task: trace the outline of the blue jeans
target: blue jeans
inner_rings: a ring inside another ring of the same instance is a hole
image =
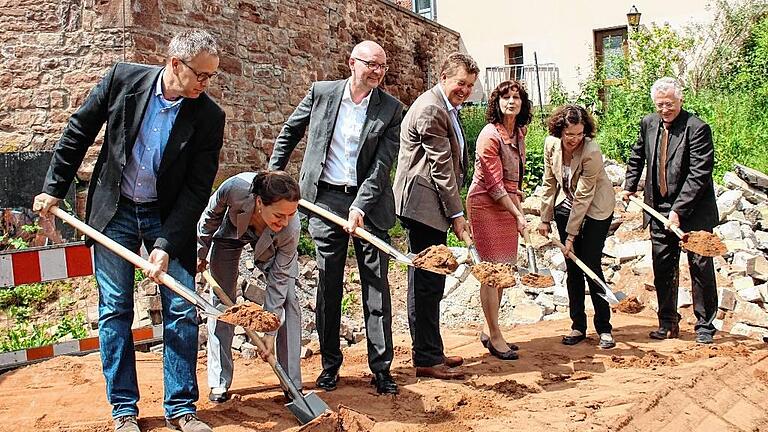
[[[138,415],[138,391],[134,345],[131,329],[134,315],[134,265],[97,243],[94,247],[95,275],[99,288],[99,332],[100,350],[108,400],[113,407],[112,416]],[[196,373],[198,334],[197,314],[193,305],[164,286],[160,286],[164,330],[163,336],[164,413],[166,418],[175,418],[188,413],[197,412],[194,403],[199,397]],[[150,251],[161,230],[160,210],[155,205],[135,205],[121,201],[115,215],[102,233],[137,254],[142,244]],[[194,289],[194,277],[181,266],[178,260],[172,259],[169,265],[168,273],[183,285]]]

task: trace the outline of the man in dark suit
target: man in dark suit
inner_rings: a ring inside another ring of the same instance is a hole
[[[83,105],[72,115],[54,152],[42,193],[35,198],[33,208],[44,214],[65,195],[88,149],[106,122],[105,138],[91,178],[86,211],[87,223],[130,250],[138,252],[142,243],[149,252],[149,261],[155,267],[147,274],[155,281],[165,271],[188,287],[193,287],[196,267],[196,223],[206,205],[218,167],[218,159],[223,140],[224,111],[203,92],[219,65],[218,44],[208,32],[199,29],[180,32],[170,42],[165,67],[156,67],[124,63],[115,64],[92,91]],[[94,248],[95,274],[99,289],[99,326],[100,348],[108,398],[117,432],[136,432],[139,400],[131,326],[133,319],[134,266],[97,243]],[[195,402],[198,398],[196,371],[198,335],[197,316],[195,306],[161,285],[164,332],[164,413],[169,427],[186,432],[204,432],[212,430],[196,417]]]
[[[343,359],[339,338],[344,271],[350,234],[358,227],[363,227],[376,236],[389,241],[388,230],[395,222],[393,197],[389,177],[391,168],[398,149],[398,138],[402,116],[402,104],[395,98],[378,88],[388,68],[384,49],[373,41],[363,41],[354,47],[347,62],[351,72],[350,78],[342,80],[314,82],[305,97],[286,122],[276,140],[269,164],[270,169],[285,169],[291,154],[308,129],[308,137],[300,174],[301,197],[348,219],[344,229],[317,215],[309,215],[309,231],[316,244],[316,257],[319,273],[316,309],[316,319],[323,369],[316,382],[318,387],[330,391],[336,388]],[[393,356],[391,325],[391,301],[387,276],[389,256],[366,241],[352,237],[359,270],[366,327],[369,366],[374,374],[373,383],[379,393],[398,393],[397,385],[389,372]]]
[[[637,191],[644,165],[648,167],[644,188],[644,202],[669,218],[671,224],[685,231],[702,230],[711,232],[719,220],[713,183],[714,149],[710,127],[697,117],[682,109],[682,87],[675,79],[666,77],[655,81],[650,93],[658,112],[642,118],[639,136],[628,162],[625,187],[622,197],[625,201]],[[659,328],[648,335],[655,339],[675,338],[679,336],[679,321],[681,317],[677,311],[680,248],[679,239],[660,222],[646,214],[644,224],[651,224],[654,282],[657,293]],[[713,259],[688,252],[688,257],[696,323],[696,343],[711,344],[716,330],[713,324],[717,310],[717,295]]]
[[[470,232],[460,194],[467,175],[468,153],[459,119],[459,107],[470,95],[480,69],[469,55],[456,52],[449,55],[441,67],[440,81],[436,86],[419,96],[409,109],[404,119],[400,138],[401,148],[393,187],[396,201],[396,211],[408,231],[409,251],[418,253],[431,246],[446,243],[449,226],[460,239]],[[426,376],[444,379],[463,379],[463,373],[453,369],[464,362],[460,356],[445,356],[439,325],[440,306],[445,284],[445,276],[422,270],[409,269],[408,304],[409,325],[413,343],[412,354],[417,376]]]

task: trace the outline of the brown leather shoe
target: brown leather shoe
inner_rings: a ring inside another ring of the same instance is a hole
[[[428,367],[416,367],[416,377],[429,377],[446,380],[451,379],[461,380],[465,377],[464,373],[459,371],[453,370],[445,364],[439,364],[434,366]]]
[[[462,357],[460,356],[444,356],[444,364],[450,368],[457,367],[462,365],[464,361]]]

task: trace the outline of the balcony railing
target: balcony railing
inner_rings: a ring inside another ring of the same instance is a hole
[[[494,88],[503,81],[512,79],[521,81],[524,85],[528,94],[534,105],[538,106],[540,104],[539,97],[539,87],[541,92],[541,105],[549,105],[551,98],[550,91],[553,83],[559,83],[559,68],[553,63],[544,63],[538,65],[538,75],[535,65],[526,65],[522,64],[501,66],[487,67],[485,73],[486,97],[489,97]]]

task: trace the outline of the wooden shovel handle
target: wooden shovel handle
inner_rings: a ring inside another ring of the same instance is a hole
[[[211,287],[216,295],[222,303],[228,307],[234,306],[234,303],[224,291],[218,283],[213,277],[209,270],[205,270],[202,274],[204,278]],[[247,328],[245,328],[246,335],[253,341],[261,352],[268,352],[266,344],[261,337],[251,330]],[[266,361],[272,366],[274,366],[276,362],[274,355],[270,353]]]
[[[82,232],[92,239],[133,264],[137,267],[147,271],[151,270],[153,266],[150,262],[116,242],[80,220],[56,206],[49,208],[50,213]],[[181,296],[191,303],[203,309],[207,314],[215,316],[222,314],[191,289],[186,287],[165,272],[162,272],[159,278],[162,284]]]
[[[666,226],[668,226],[670,231],[671,231],[681,239],[684,239],[685,233],[677,227],[670,224],[670,220],[654,209],[646,204],[636,196],[630,195],[629,198],[632,202],[638,205],[645,211],[660,221]]]
[[[397,259],[403,262],[409,263],[411,260],[389,244],[360,227],[356,227],[354,234],[370,243],[379,249],[393,256]],[[304,199],[300,199],[299,204],[303,207],[339,225],[343,227],[347,225],[347,220],[319,206]]]
[[[604,283],[584,262],[577,257],[573,251],[569,251],[568,257],[575,263],[592,279],[599,284],[603,284]],[[551,239],[554,244],[560,248],[564,250],[564,245],[556,238],[552,235]]]

